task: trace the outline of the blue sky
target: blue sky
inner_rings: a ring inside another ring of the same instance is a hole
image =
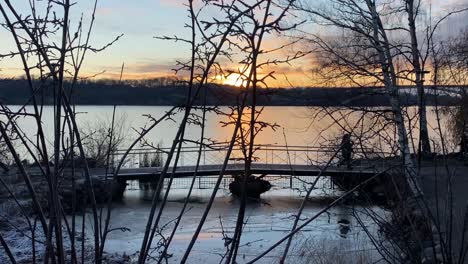
[[[104,52],[88,57],[89,69],[96,71],[104,70],[115,72],[119,70],[124,61],[128,70],[127,74],[144,75],[159,72],[163,74],[170,74],[175,60],[185,57],[189,54],[186,48],[181,44],[155,39],[153,36],[172,35],[176,32],[182,35],[185,30],[183,26],[186,20],[186,10],[179,1],[161,0],[139,0],[137,5],[134,1],[116,0],[100,1],[97,16],[96,26],[93,36],[93,42],[98,45],[103,45],[120,34],[124,34],[121,40]]]
[[[84,73],[89,74],[106,71],[103,77],[115,78],[119,76],[121,65],[125,62],[125,78],[143,78],[160,76],[173,74],[171,70],[174,66],[176,60],[190,57],[188,48],[182,44],[155,39],[154,36],[172,35],[176,34],[184,36],[187,29],[183,25],[188,21],[186,7],[182,6],[185,0],[99,0],[95,26],[91,41],[94,46],[98,47],[107,43],[120,34],[125,34],[119,41],[105,51],[98,54],[90,53],[84,66]],[[447,10],[455,7],[468,6],[468,0],[431,0],[434,14],[443,13]],[[74,0],[78,2],[72,9],[72,22],[83,13],[85,21],[89,21],[94,0]],[[21,74],[20,62],[10,59],[0,60],[0,76],[9,76]],[[443,26],[441,30],[443,34],[448,34],[452,31],[457,31],[461,28],[468,26],[467,20],[468,16],[454,17],[448,25]],[[0,29],[0,53],[4,53],[14,49],[11,37],[7,31]],[[28,10],[27,0],[16,0],[11,2],[20,10]],[[323,4],[326,0],[317,0]]]
[[[142,74],[164,75],[170,74],[175,60],[186,57],[188,53],[186,48],[181,44],[155,39],[153,36],[172,35],[176,32],[184,35],[184,21],[186,21],[186,8],[182,5],[182,1],[160,0],[137,0],[133,1],[117,0],[100,0],[98,6],[95,25],[91,39],[93,46],[99,47],[111,41],[117,36],[125,34],[120,40],[108,49],[98,54],[89,53],[85,66],[86,72],[99,72],[103,70],[109,73],[116,73],[120,71],[121,64],[125,61],[128,75],[135,76]],[[72,10],[72,21],[77,21],[83,12],[85,22],[89,20],[94,0],[79,0]],[[0,29],[0,39],[5,41],[0,41],[0,52],[4,53],[15,49],[9,32]],[[0,62],[0,74],[7,75],[11,72],[17,72],[20,68],[16,60],[6,59]],[[11,1],[20,10],[28,10],[27,1]]]

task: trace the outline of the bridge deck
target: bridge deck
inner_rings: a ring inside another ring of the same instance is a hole
[[[320,174],[321,169],[317,167],[309,165],[267,164],[254,163],[251,167],[252,174],[282,175],[287,176],[316,176]],[[162,171],[162,167],[149,167],[144,168],[122,168],[116,177],[121,179],[132,180],[159,177]],[[321,175],[328,176],[372,176],[379,172],[378,171],[370,168],[354,167],[351,170],[344,167],[335,167],[330,167]],[[200,165],[197,174],[199,176],[206,176],[219,175],[223,165]],[[195,171],[195,166],[178,166],[173,176],[176,178],[190,177],[194,175]],[[242,164],[228,164],[224,175],[236,174],[243,173],[246,165]],[[91,169],[91,174],[96,177],[105,177],[105,170],[101,169]],[[171,166],[168,171],[167,177],[169,177],[173,169]]]

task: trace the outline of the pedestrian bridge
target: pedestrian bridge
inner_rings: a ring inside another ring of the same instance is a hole
[[[255,163],[251,165],[250,171],[252,174],[286,176],[316,176],[320,175],[329,176],[372,176],[379,172],[375,168],[365,167],[355,167],[348,169],[344,167],[330,166],[324,169],[309,165],[296,165],[274,164],[267,164]],[[167,175],[176,178],[199,176],[208,176],[219,175],[222,170],[223,165],[201,165],[197,168],[194,166],[180,166],[175,168],[171,167],[167,170]],[[118,173],[114,176],[112,171],[108,171],[107,176],[112,176],[119,179],[132,180],[157,178],[164,172],[162,167],[146,167],[142,168],[126,168],[120,169]],[[245,164],[228,164],[224,170],[224,174],[231,175],[242,174],[245,170]],[[91,175],[99,177],[106,177],[106,169],[90,169]]]
[[[344,166],[339,166],[341,154],[338,146],[327,145],[318,147],[273,145],[256,145],[250,169],[251,174],[268,175],[293,176],[371,176],[384,170],[387,166],[385,157],[388,157],[388,153],[376,152],[361,148],[353,151],[353,165],[350,170]],[[114,169],[91,169],[91,175],[99,177],[109,176],[124,180],[153,179],[162,175],[163,167],[170,149],[166,148],[145,148],[128,151],[118,151],[113,154],[112,162]],[[180,178],[197,176],[201,177],[219,175],[223,170],[223,163],[227,154],[228,145],[211,145],[202,147],[200,152],[200,147],[183,147],[180,152],[179,162],[175,168],[173,162],[166,172],[166,177]],[[245,170],[245,164],[241,148],[235,147],[232,151],[228,163],[224,169],[224,175],[242,174]],[[120,161],[122,165],[118,172],[115,169]]]

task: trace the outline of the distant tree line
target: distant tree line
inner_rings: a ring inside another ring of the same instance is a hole
[[[179,105],[184,103],[189,86],[175,78],[165,77],[152,79],[119,81],[115,80],[84,80],[77,83],[72,90],[67,84],[65,88],[66,92],[73,94],[73,103],[81,105]],[[302,87],[285,89],[279,88],[258,88],[258,104],[268,106],[389,106],[388,98],[381,87],[335,88]],[[25,79],[1,79],[0,84],[0,102],[5,104],[20,105],[27,103],[30,99],[30,92]],[[236,105],[237,99],[241,92],[240,88],[226,85],[212,84],[206,87],[207,104],[212,105]],[[37,96],[44,104],[49,105],[53,104],[54,100],[52,88],[46,86]],[[413,93],[401,93],[401,100],[404,105],[417,105],[417,96]],[[453,105],[456,99],[447,95],[439,95],[437,99],[439,105]],[[434,96],[428,95],[427,100],[429,105],[433,104]],[[201,97],[196,104],[202,104]]]

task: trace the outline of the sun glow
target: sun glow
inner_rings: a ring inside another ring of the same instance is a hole
[[[227,76],[223,76],[222,75],[221,80],[224,85],[229,85],[238,87],[245,86],[246,86],[247,82],[244,77],[237,73],[233,73]]]

